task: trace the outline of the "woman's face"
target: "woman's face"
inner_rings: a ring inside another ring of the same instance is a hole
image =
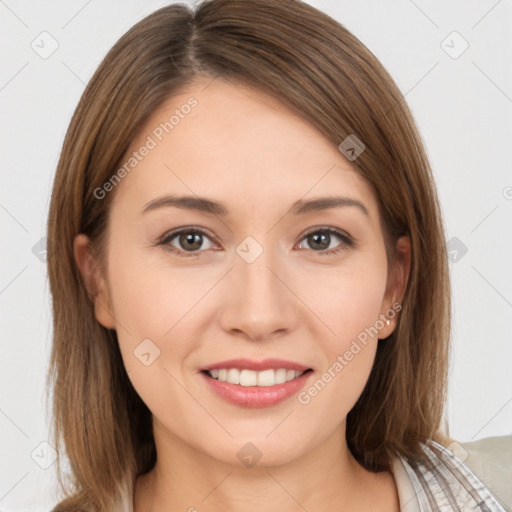
[[[395,321],[387,326],[382,316],[392,308],[394,290],[387,284],[388,271],[382,230],[374,193],[334,144],[278,102],[260,92],[219,79],[192,84],[154,112],[130,147],[125,159],[133,158],[120,182],[102,189],[115,194],[109,220],[107,272],[96,300],[96,316],[104,326],[116,329],[123,360],[132,384],[154,416],[155,437],[170,443],[180,443],[228,464],[246,464],[247,456],[260,457],[259,465],[283,464],[310,451],[345,427],[345,419],[367,383],[379,338],[389,336]],[[202,370],[218,363],[229,372],[220,369],[218,377],[234,379],[242,369],[244,385],[215,381]],[[289,384],[268,385],[289,376],[286,362],[311,370]],[[257,363],[270,358],[283,360],[274,364],[264,363],[260,369],[282,368],[274,372],[253,373],[248,362],[222,363],[241,358]],[[340,201],[329,205],[319,200],[327,198]],[[107,283],[111,306],[104,297]]]

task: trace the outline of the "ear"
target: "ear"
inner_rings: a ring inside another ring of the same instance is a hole
[[[397,324],[398,312],[396,308],[396,303],[401,304],[405,293],[410,271],[411,257],[410,238],[407,236],[403,236],[398,239],[396,247],[398,255],[397,261],[395,267],[390,270],[384,298],[379,319],[383,319],[384,327],[379,330],[379,339],[385,339],[393,332]],[[395,314],[392,316],[385,313],[392,310]],[[385,322],[389,319],[389,325]]]
[[[108,288],[104,278],[101,274],[99,267],[91,251],[90,239],[85,234],[78,234],[74,240],[74,257],[91,300],[94,304],[95,316],[100,324],[109,329],[115,329],[115,322],[108,292]]]

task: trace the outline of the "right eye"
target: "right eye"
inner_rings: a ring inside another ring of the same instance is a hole
[[[165,235],[158,244],[164,246],[164,249],[184,257],[196,256],[202,251],[200,250],[203,245],[205,237],[209,239],[208,234],[203,230],[196,228],[187,228],[174,231]],[[176,240],[178,247],[172,243]]]

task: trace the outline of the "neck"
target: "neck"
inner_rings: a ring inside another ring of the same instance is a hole
[[[345,511],[362,510],[366,503],[371,509],[386,492],[386,504],[393,500],[398,511],[398,498],[392,475],[388,473],[371,473],[362,468],[353,457],[346,444],[344,424],[313,450],[282,464],[246,467],[241,464],[237,466],[220,461],[198,450],[173,435],[154,419],[154,432],[157,451],[157,463],[150,472],[139,477],[135,483],[134,512],[154,512],[166,510],[201,511],[206,509],[213,512],[243,510],[247,512],[293,512],[297,511],[338,509],[342,505]],[[234,448],[236,453],[244,443]]]

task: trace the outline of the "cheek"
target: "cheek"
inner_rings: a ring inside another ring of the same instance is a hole
[[[143,249],[128,251],[123,254],[113,248],[110,259],[109,277],[111,285],[115,317],[125,334],[129,332],[134,342],[147,338],[161,340],[172,335],[183,325],[187,324],[188,312],[199,309],[196,306],[202,295],[208,289],[204,274],[200,274],[192,269],[177,268],[173,270],[158,253],[159,249]]]
[[[382,266],[374,261],[370,264],[349,270],[338,271],[327,278],[315,279],[317,294],[309,293],[309,303],[313,304],[311,308],[320,320],[318,330],[315,334],[323,353],[322,364],[317,376],[320,381],[309,392],[306,388],[303,403],[315,402],[312,408],[318,407],[318,412],[337,404],[334,421],[339,421],[352,407],[364,388],[372,368],[378,343],[378,328],[383,328],[378,322],[386,285],[386,269],[385,260]],[[303,289],[305,294],[311,288],[312,280]]]
[[[118,241],[111,246],[109,277],[116,321],[119,346],[127,373],[135,389],[151,410],[160,410],[163,401],[169,406],[170,401],[189,403],[189,398],[177,382],[182,382],[183,367],[188,364],[190,354],[197,348],[197,326],[201,326],[205,317],[204,307],[209,301],[201,299],[218,280],[218,276],[188,268],[172,268],[157,251],[140,250],[122,251],[115,248],[129,246]],[[162,394],[162,390],[169,391]]]
[[[312,308],[322,320],[322,325],[315,334],[322,352],[322,363],[308,387],[298,394],[297,399],[307,428],[315,429],[315,418],[323,418],[325,431],[330,431],[343,421],[362,393],[370,375],[379,341],[376,328],[386,284],[385,277],[375,266],[364,272],[341,273],[326,282],[325,293],[319,294]]]
[[[323,339],[328,345],[328,352],[341,350],[355,337],[369,327],[374,326],[379,317],[386,286],[386,269],[384,261],[384,265],[371,264],[367,265],[361,265],[356,268],[346,268],[327,274],[318,274],[303,283],[301,294],[310,308],[316,315],[324,327],[324,334]]]
[[[110,259],[109,277],[116,321],[119,346],[128,377],[137,393],[152,412],[158,416],[165,415],[165,411],[178,405],[185,413],[172,418],[174,428],[179,428],[183,417],[191,417],[198,412],[193,410],[190,397],[178,383],[183,381],[180,366],[192,348],[185,336],[196,311],[194,307],[200,297],[197,286],[188,286],[182,272],[172,270],[161,265],[153,265],[149,257],[144,258],[133,251],[122,254],[113,250]],[[170,341],[178,341],[170,346]]]

